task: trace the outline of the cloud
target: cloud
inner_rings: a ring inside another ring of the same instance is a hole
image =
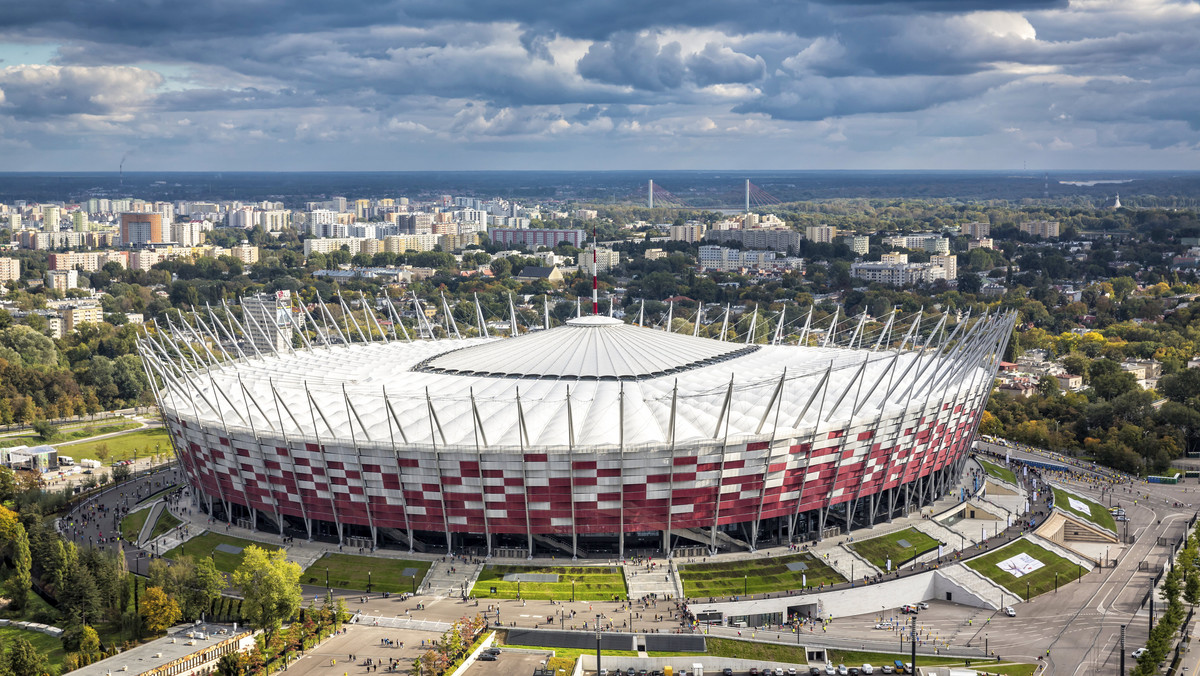
[[[8,66],[0,71],[0,89],[4,97],[4,107],[0,113],[21,117],[82,115],[101,116],[133,113],[151,100],[155,89],[163,83],[163,77],[156,72],[123,66],[81,67],[77,66],[67,67],[44,65]]]
[[[908,162],[1005,162],[1026,152],[1093,163],[1106,152],[1122,165],[1134,150],[1175,163],[1200,141],[1200,3],[1171,0],[931,0],[713,0],[649,4],[627,0],[584,0],[551,4],[520,0],[347,0],[333,4],[311,0],[197,0],[185,4],[130,0],[115,14],[108,5],[87,0],[48,0],[17,4],[0,14],[0,45],[35,45],[36,50],[9,49],[0,72],[0,147],[44,148],[46,159],[77,155],[66,167],[84,167],[92,149],[127,147],[133,141],[166,157],[244,157],[246,148],[270,146],[262,161],[316,161],[304,148],[332,144],[348,165],[377,156],[384,169],[416,147],[425,158],[436,141],[447,161],[458,156],[475,168],[470,149],[491,149],[520,167],[532,155],[544,166],[603,161],[682,167],[711,166],[718,158],[755,157],[754,162],[793,162],[780,147],[803,149],[805,161],[856,162],[895,166]],[[13,64],[12,54],[41,54],[39,63]]]

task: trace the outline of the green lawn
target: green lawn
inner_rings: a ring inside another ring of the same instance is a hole
[[[779,557],[761,558],[713,563],[692,564],[679,566],[679,572],[686,596],[693,598],[712,596],[728,596],[802,589],[806,575],[808,586],[813,587],[824,584],[834,584],[847,581],[839,574],[809,553]],[[790,570],[788,563],[804,563],[808,570]]]
[[[891,558],[893,570],[908,562],[912,558],[938,547],[939,541],[913,527],[900,531],[862,541],[856,541],[847,545],[882,571],[887,571],[887,560]],[[900,544],[901,539],[911,545],[907,548]]]
[[[0,447],[11,447],[23,445],[34,446],[49,444],[56,445],[103,434],[113,433],[140,427],[140,423],[129,421],[124,422],[96,425],[73,426],[69,428],[59,428],[58,434],[48,443],[35,434],[26,434],[0,438]]]
[[[175,517],[169,511],[164,510],[160,515],[158,520],[153,527],[150,534],[149,540],[153,540],[169,531],[182,523],[179,519]]]
[[[1081,568],[1075,563],[1026,540],[1018,540],[992,552],[967,561],[966,565],[1003,586],[1022,599],[1026,599],[1027,587],[1030,596],[1036,596],[1055,589],[1056,572],[1059,587],[1079,578]],[[1025,575],[1018,577],[999,568],[998,564],[1020,553],[1025,553],[1044,564],[1043,567]]]
[[[267,549],[279,549],[276,546],[249,540],[233,537],[208,531],[205,532],[170,550],[163,555],[166,559],[172,559],[187,555],[195,557],[212,556],[217,569],[230,574],[241,564],[244,553],[233,554],[216,550],[217,545],[226,544],[236,547],[244,548],[254,545]]]
[[[788,663],[802,665],[808,664],[806,648],[803,644],[798,646],[754,642],[720,638],[706,637],[707,655],[722,657]],[[851,666],[858,666],[864,663],[869,663],[878,667],[885,663],[890,664],[896,659],[902,659],[906,662],[910,661],[911,655],[907,654],[903,655],[857,651],[834,650],[826,651],[829,658],[835,665],[841,663]],[[918,656],[918,665],[962,664],[961,660],[953,658]]]
[[[479,598],[517,598],[518,588],[522,599],[540,599],[571,600],[573,593],[576,600],[611,600],[615,596],[620,599],[626,599],[626,589],[624,577],[619,567],[598,566],[558,567],[545,567],[486,565],[470,593]],[[557,574],[559,582],[527,582],[505,581],[504,576],[519,573],[536,573]]]
[[[987,474],[998,479],[1017,485],[1017,479],[1015,473],[1008,469],[1000,465],[989,462],[977,457],[976,458]]]
[[[6,627],[0,627],[0,643],[7,647],[12,640],[19,637],[28,641],[41,653],[46,656],[51,666],[57,671],[61,671],[65,655],[61,640],[38,632],[21,629],[10,626]]]
[[[161,428],[139,430],[109,438],[57,446],[59,453],[74,458],[77,463],[82,459],[95,459],[107,464],[117,460],[133,459],[135,450],[138,458],[144,458],[157,453],[163,454],[172,452],[167,430]],[[98,451],[102,447],[107,449],[106,457],[101,458]]]
[[[326,579],[325,570],[329,571],[329,584],[335,588],[366,591],[369,578],[372,591],[383,591],[399,593],[413,591],[414,587],[420,584],[431,565],[430,561],[396,559],[342,554],[326,554],[303,572],[301,579],[304,584],[323,585]],[[411,577],[402,574],[407,569],[416,569],[415,575]]]
[[[1114,518],[1107,508],[1100,504],[1074,493],[1052,486],[1054,494],[1054,506],[1068,513],[1079,516],[1091,522],[1116,533],[1116,523]],[[1072,498],[1085,504],[1090,508],[1090,513],[1075,509],[1070,503],[1068,498]]]
[[[154,509],[150,507],[128,515],[120,521],[120,528],[123,539],[127,542],[136,543],[139,535],[149,515]]]

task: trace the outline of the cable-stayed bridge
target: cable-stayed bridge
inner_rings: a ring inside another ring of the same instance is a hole
[[[673,194],[655,183],[653,179],[649,179],[647,186],[647,207],[652,207],[684,209],[691,208],[697,209],[730,210],[743,210],[748,212],[753,209],[781,204],[783,202],[746,178],[744,185],[744,204],[733,204],[722,206],[716,206],[709,204],[693,204],[686,198],[682,198]]]

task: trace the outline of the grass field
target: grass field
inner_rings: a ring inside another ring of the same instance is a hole
[[[976,459],[980,464],[988,475],[1015,485],[1017,485],[1017,479],[1015,473],[1008,469],[1000,465],[989,462],[977,457]]]
[[[1054,505],[1064,511],[1081,517],[1104,528],[1116,533],[1116,523],[1114,518],[1107,508],[1091,500],[1056,487],[1052,486],[1054,494]],[[1072,498],[1085,504],[1090,508],[1090,513],[1076,509],[1070,503],[1068,498]]]
[[[169,511],[165,510],[160,514],[159,518],[153,527],[150,534],[149,540],[152,540],[166,533],[182,523],[179,519],[175,517]]]
[[[164,558],[172,559],[187,555],[195,557],[212,556],[217,569],[227,573],[232,573],[241,563],[245,553],[233,554],[216,550],[217,545],[226,544],[236,547],[244,548],[254,545],[267,549],[278,549],[274,545],[223,535],[209,531],[205,532],[170,550],[164,554]]]
[[[752,559],[737,561],[680,565],[679,572],[686,596],[695,598],[711,596],[728,596],[801,589],[804,585],[804,575],[810,588],[825,584],[834,584],[846,581],[840,574],[810,554],[800,554],[788,556]],[[788,563],[805,563],[807,570],[790,570]]]
[[[1018,540],[1012,543],[985,555],[967,561],[966,565],[1011,591],[1022,599],[1026,599],[1027,587],[1030,597],[1054,590],[1057,572],[1057,583],[1060,587],[1079,578],[1080,570],[1078,565],[1060,556],[1026,540]],[[998,564],[1020,553],[1024,553],[1044,564],[1043,567],[1019,577],[999,568]]]
[[[123,539],[127,542],[135,543],[149,515],[153,510],[153,508],[147,508],[131,514],[123,518],[120,523],[120,528]]]
[[[81,459],[96,459],[108,464],[117,460],[133,459],[135,450],[140,459],[157,453],[170,453],[170,442],[167,430],[160,428],[140,430],[108,438],[58,446],[59,453],[74,458],[77,463]],[[96,450],[105,446],[108,450],[106,458],[100,458]]]
[[[804,646],[764,643],[708,637],[706,643],[709,655],[720,657],[738,658],[751,660],[789,663],[799,665],[808,664]],[[849,666],[858,666],[864,663],[869,663],[878,667],[885,663],[889,664],[896,659],[902,659],[906,662],[910,661],[910,655],[905,655],[856,651],[828,650],[829,660],[836,664],[843,663]],[[952,658],[930,657],[919,655],[918,665],[940,665],[961,663],[961,660]]]
[[[415,585],[419,585],[432,563],[428,561],[407,560],[340,554],[326,554],[303,572],[301,579],[303,583],[314,585],[324,585],[326,580],[325,571],[329,571],[329,584],[335,588],[366,591],[369,579],[374,592],[384,591],[398,593],[413,591]],[[403,575],[404,569],[416,569],[414,586],[413,577]]]
[[[852,542],[848,546],[881,570],[886,571],[888,558],[892,561],[893,570],[918,555],[937,548],[939,541],[913,528],[910,528],[878,537]],[[905,541],[911,546],[905,547],[900,544],[900,539]]]
[[[22,638],[28,641],[41,653],[46,656],[51,666],[57,671],[61,671],[65,655],[65,651],[60,640],[56,638],[38,632],[20,629],[12,626],[0,627],[0,643],[7,647],[14,638]]]
[[[621,599],[626,599],[626,589],[624,577],[619,567],[598,566],[594,567],[542,567],[487,565],[481,573],[470,593],[479,598],[517,598],[518,590],[522,599],[540,599],[571,600],[573,593],[576,600],[611,600],[615,596]],[[511,582],[504,579],[506,575],[519,573],[545,573],[558,575],[559,582]]]
[[[136,428],[140,426],[138,422],[126,421],[127,422],[76,426],[69,428],[59,428],[58,434],[49,442],[43,441],[40,436],[33,433],[0,438],[0,447],[11,447],[23,445],[34,446],[49,444],[57,445],[98,435],[113,433]]]

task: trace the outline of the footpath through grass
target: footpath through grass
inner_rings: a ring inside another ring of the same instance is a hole
[[[223,544],[236,549],[242,550],[252,545],[269,550],[280,549],[273,545],[215,533],[209,530],[166,552],[163,557],[169,559],[176,559],[186,555],[196,558],[212,556],[216,569],[231,574],[241,563],[244,557],[244,551],[232,552],[217,550],[218,546]]]
[[[1089,499],[1051,485],[1054,495],[1054,506],[1116,533],[1116,523],[1113,516],[1106,507]],[[1085,505],[1087,509],[1077,508],[1071,504],[1070,499]]]
[[[10,626],[0,627],[0,644],[7,646],[11,645],[11,641],[17,638],[22,638],[31,643],[38,652],[44,654],[56,674],[61,672],[66,653],[60,640],[42,633]]]
[[[678,568],[686,596],[692,598],[740,595],[803,589],[806,576],[808,587],[840,583],[846,581],[840,574],[809,553],[786,556],[683,565]]]
[[[327,553],[302,573],[301,580],[307,585],[325,585],[327,568],[329,584],[335,588],[366,591],[370,580],[372,592],[384,591],[396,593],[411,592],[420,584],[431,565],[430,561],[396,559],[377,557]]]
[[[976,458],[987,474],[995,478],[1017,485],[1017,479],[1014,472],[1000,465],[992,463],[977,457]]]
[[[55,446],[77,440],[99,435],[119,432],[140,427],[140,423],[129,421],[122,422],[111,422],[107,424],[97,423],[58,428],[58,433],[48,442],[35,433],[30,433],[0,438],[0,447],[33,446],[50,444]]]
[[[984,555],[968,560],[966,565],[1004,587],[1020,598],[1027,600],[1027,584],[1029,598],[1054,590],[1057,572],[1057,583],[1060,587],[1077,579],[1082,571],[1080,566],[1038,545],[1022,539]],[[1044,565],[1040,568],[1020,576],[1001,569],[998,564],[1022,553],[1026,554]]]
[[[601,600],[626,599],[627,591],[623,574],[620,568],[615,566],[573,566],[543,567],[497,565],[486,565],[481,573],[470,593],[478,598],[516,598],[519,592],[522,599],[555,600],[571,600],[573,595],[576,600]],[[536,574],[557,575],[557,581],[511,580],[504,579],[510,575],[531,575]]]
[[[92,459],[99,460],[106,464],[119,460],[133,459],[135,450],[138,458],[145,458],[156,454],[170,453],[170,440],[167,432],[163,427],[139,430],[107,438],[58,446],[59,453],[73,458],[77,463],[81,459]]]
[[[913,527],[900,531],[877,537],[851,543],[847,545],[882,571],[887,571],[887,561],[891,559],[893,571],[914,557],[938,548],[939,541]]]

